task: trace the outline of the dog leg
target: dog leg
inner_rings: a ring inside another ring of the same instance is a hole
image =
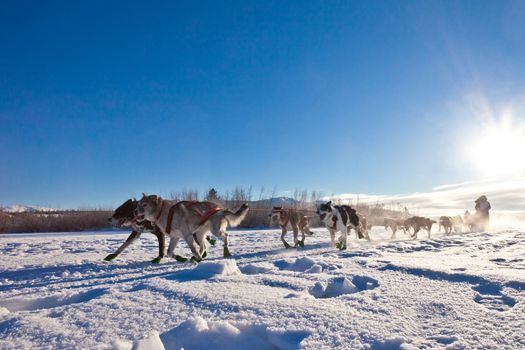
[[[111,254],[110,254],[103,259],[106,261],[111,261],[115,259],[121,252],[138,238],[140,237],[141,233],[140,231],[133,231],[124,243],[119,247],[115,253]]]
[[[349,228],[345,227],[341,230],[340,229],[341,234],[340,238],[339,247],[338,245],[339,250],[346,250],[347,248],[347,241],[348,229]]]
[[[173,237],[170,237],[170,242],[168,248],[168,254],[167,252],[168,257],[174,257],[174,250],[180,238],[171,236]]]
[[[163,233],[161,232],[160,232],[156,227],[152,233],[157,237],[157,238],[159,245],[159,253],[158,257],[150,261],[153,263],[160,263],[161,259],[165,256],[165,238]]]
[[[395,237],[395,236],[397,229],[396,227],[392,227],[392,235],[390,239],[394,239]]]
[[[193,233],[193,237],[194,241],[197,245],[199,248],[199,253],[202,257],[203,256],[206,254],[206,244],[204,236],[205,236],[205,233],[201,232],[196,232],[198,233]]]
[[[412,236],[413,239],[417,239],[417,234],[420,229],[420,227],[418,226],[416,227],[414,227],[414,234]]]
[[[168,254],[167,256],[175,259],[179,262],[185,262],[189,259],[182,256],[174,254],[174,250],[177,245],[177,244],[180,239],[180,237],[176,237],[172,236],[170,240],[170,243],[168,249]]]
[[[293,227],[293,232],[294,244],[294,248],[296,248],[299,244],[298,236],[299,232],[298,231],[298,227]],[[304,244],[303,245],[304,247]]]
[[[335,237],[335,232],[336,234],[335,230],[331,229],[329,229],[330,236],[331,240],[331,244],[332,246],[336,246]]]
[[[370,241],[370,235],[369,237],[368,229],[365,227],[363,230],[363,234],[365,239],[368,241]]]
[[[205,237],[208,232],[208,228],[203,225],[197,228],[192,234],[194,240],[199,247],[199,252],[200,256],[204,256],[205,253],[206,255],[206,244]]]
[[[299,245],[302,247],[304,247],[304,245],[306,235],[304,227],[302,230],[301,228],[302,238],[299,242]]]
[[[193,235],[189,234],[187,234],[183,236],[190,249],[193,255],[191,259],[193,263],[194,262],[199,262],[203,259],[202,258],[199,251],[200,246],[198,246],[193,238]]]
[[[227,232],[224,232],[223,235],[224,239],[223,256],[224,258],[228,258],[232,256],[229,250],[228,245],[228,236]]]
[[[285,236],[287,232],[286,228],[282,228],[282,230],[281,239],[285,247],[286,248],[288,249],[293,248],[286,242],[285,237]]]
[[[215,246],[217,241],[215,238],[208,236],[206,236],[206,240],[213,246]]]
[[[363,228],[360,223],[358,226],[354,228],[355,232],[356,232],[357,238],[358,240],[364,238],[365,238],[364,235],[363,231],[367,229],[363,229]]]

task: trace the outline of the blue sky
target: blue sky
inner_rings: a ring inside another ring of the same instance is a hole
[[[2,1],[0,17],[0,204],[35,204],[66,207],[113,205],[142,192],[166,194],[186,187],[204,191],[211,186],[223,191],[235,186],[277,188],[280,194],[299,189],[316,189],[326,194],[347,193],[395,194],[430,190],[433,186],[482,179],[484,174],[463,156],[464,141],[480,130],[479,105],[497,116],[498,111],[513,108],[516,124],[523,122],[525,70],[525,3],[504,1],[361,1],[302,1],[72,2]]]

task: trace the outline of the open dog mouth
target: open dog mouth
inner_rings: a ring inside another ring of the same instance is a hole
[[[120,228],[126,223],[126,219],[125,218],[117,219],[113,218],[111,219],[111,223],[114,227],[119,228]]]
[[[138,221],[144,221],[145,217],[145,215],[143,214],[137,214],[139,215],[135,215],[135,220]]]

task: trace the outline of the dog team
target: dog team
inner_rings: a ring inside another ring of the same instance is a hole
[[[165,237],[170,237],[167,256],[183,262],[189,259],[173,253],[180,239],[184,240],[192,252],[191,261],[198,262],[207,256],[207,243],[214,245],[216,241],[212,236],[223,239],[223,258],[230,257],[227,228],[238,226],[247,216],[249,209],[247,203],[243,204],[235,212],[222,208],[212,201],[180,201],[166,200],[156,195],[144,194],[140,200],[129,199],[115,210],[109,221],[115,227],[131,227],[132,232],[125,242],[113,253],[108,255],[105,260],[110,261],[114,259],[145,231],[153,233],[158,241],[159,255],[151,261],[158,264],[165,256]],[[369,232],[371,226],[364,217],[349,205],[335,205],[330,201],[317,206],[316,213],[329,231],[332,245],[341,250],[347,249],[348,234],[354,229],[357,239],[370,240]],[[314,234],[310,232],[308,210],[286,209],[274,206],[269,213],[270,220],[278,224],[282,228],[281,240],[286,248],[304,247],[305,237]],[[439,220],[439,230],[442,226],[446,233],[479,230],[483,230],[488,226],[490,205],[485,195],[476,199],[475,214],[470,214],[467,210],[463,216],[441,216]],[[422,229],[426,230],[429,238],[432,226],[436,221],[421,216],[413,216],[400,219],[394,218],[384,218],[384,230],[392,229],[392,239],[398,230],[403,230],[405,234],[413,230],[412,238],[416,240],[418,232]],[[294,246],[290,245],[285,238],[288,231],[289,226],[293,232]],[[340,235],[336,241],[337,231]]]

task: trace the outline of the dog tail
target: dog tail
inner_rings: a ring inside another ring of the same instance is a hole
[[[245,203],[241,205],[241,206],[235,213],[228,210],[224,210],[224,218],[227,220],[230,227],[235,227],[239,225],[245,218],[248,214],[249,208],[247,203]]]

